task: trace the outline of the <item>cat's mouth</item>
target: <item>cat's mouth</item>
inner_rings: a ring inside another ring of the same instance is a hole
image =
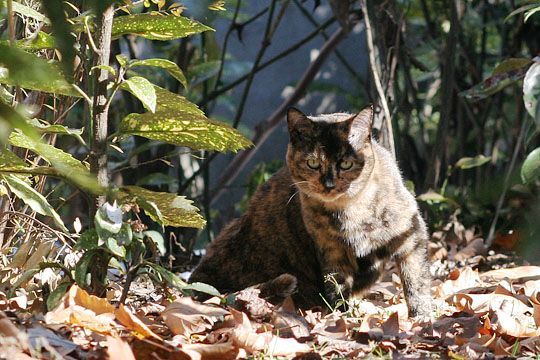
[[[316,191],[310,191],[309,195],[323,202],[333,202],[345,195],[345,192],[332,191],[328,192],[328,191],[324,192]]]

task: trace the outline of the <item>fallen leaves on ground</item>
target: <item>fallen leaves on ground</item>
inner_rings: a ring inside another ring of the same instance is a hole
[[[290,298],[278,307],[258,297],[257,289],[250,288],[237,293],[236,297],[214,298],[202,303],[181,295],[173,300],[164,298],[158,303],[146,303],[135,312],[128,306],[117,306],[106,299],[92,296],[76,286],[71,287],[57,307],[43,316],[44,321],[13,311],[0,312],[0,355],[12,354],[21,359],[64,357],[77,358],[122,358],[207,359],[264,358],[315,359],[339,357],[348,358],[401,355],[416,358],[434,355],[459,359],[470,359],[491,357],[534,356],[540,352],[540,266],[524,266],[480,272],[467,266],[453,269],[442,279],[433,281],[432,291],[435,307],[432,319],[409,319],[398,278],[389,276],[374,286],[364,299],[351,301],[349,311],[298,311]]]

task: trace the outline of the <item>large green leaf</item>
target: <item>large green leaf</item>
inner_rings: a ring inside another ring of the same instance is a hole
[[[185,146],[195,149],[201,149],[221,151],[236,151],[251,146],[251,142],[230,126],[220,122],[208,120],[202,111],[183,97],[156,86],[157,106],[155,113],[131,114],[124,118],[119,127],[119,133],[126,135],[136,135],[181,146]]]
[[[61,60],[64,73],[71,77],[73,73],[73,66],[75,55],[75,49],[74,47],[76,39],[71,33],[71,26],[67,19],[65,9],[65,5],[63,0],[47,0],[45,5],[42,9],[48,16],[51,21],[51,25],[55,40],[55,44],[62,55]]]
[[[10,143],[15,146],[29,149],[42,157],[54,167],[64,178],[86,190],[96,194],[102,193],[102,189],[98,184],[96,178],[90,173],[85,165],[71,155],[51,145],[36,141],[25,135],[19,132],[13,132],[9,139]]]
[[[25,182],[25,181],[14,175],[2,175],[3,180],[5,181],[12,192],[33,210],[42,215],[52,217],[55,222],[59,227],[63,231],[67,233],[69,232],[58,214],[42,195]]]
[[[81,96],[66,80],[60,67],[57,62],[50,62],[33,54],[29,53],[17,48],[0,44],[0,83],[22,87],[28,89],[77,97]]]
[[[523,98],[525,106],[530,115],[535,119],[536,125],[540,128],[540,61],[540,57],[538,57],[533,65],[530,67],[525,76],[523,84],[523,91],[524,95]]]
[[[221,61],[217,60],[213,60],[192,66],[188,72],[191,88],[217,75],[221,66]]]
[[[157,13],[144,13],[142,14],[136,14],[118,17],[114,19],[112,33],[113,38],[117,38],[123,35],[132,34],[154,40],[169,40],[181,38],[213,29],[207,26],[190,19],[181,16],[171,15],[165,15]]]
[[[69,135],[75,137],[81,144],[85,145],[85,141],[81,136],[83,132],[83,129],[77,129],[69,128],[63,125],[59,124],[49,124],[45,122],[42,122],[36,119],[32,119],[28,121],[40,132],[43,133],[50,133],[62,135]]]
[[[4,148],[5,149],[0,149],[0,174],[14,174],[33,175],[37,175],[58,176],[59,174],[51,167],[28,167],[25,162],[8,149]]]
[[[35,20],[37,20],[46,24],[50,24],[50,20],[44,15],[30,7],[15,1],[12,2],[13,11],[27,17],[32,18]],[[2,0],[1,3],[6,3],[6,1]]]
[[[462,92],[459,94],[473,100],[481,100],[503,89],[507,86],[514,83],[524,77],[532,61],[530,59],[516,58],[511,58],[504,61],[494,69],[491,76],[472,88]]]
[[[169,60],[165,59],[155,58],[151,58],[153,59],[135,60],[131,61],[129,64],[130,67],[143,66],[148,66],[161,68],[165,70],[172,76],[176,79],[187,89],[187,81],[182,71],[177,64]]]
[[[25,50],[32,50],[51,49],[55,49],[54,37],[40,30],[38,33],[28,38],[18,40],[14,41],[17,47]],[[6,40],[1,40],[0,44],[7,45],[10,43]]]
[[[147,214],[153,220],[160,223],[164,226],[187,227],[202,228],[206,223],[196,207],[192,205],[192,201],[173,193],[157,192],[152,191],[136,186],[126,186],[121,188],[120,201],[124,203],[137,203]]]
[[[137,76],[129,78],[122,83],[121,88],[130,92],[141,101],[144,107],[148,110],[154,113],[156,109],[156,93],[153,85],[146,79],[142,77]]]
[[[538,181],[540,181],[540,147],[532,151],[526,158],[522,166],[521,171],[521,177],[523,182],[529,184],[534,184]]]

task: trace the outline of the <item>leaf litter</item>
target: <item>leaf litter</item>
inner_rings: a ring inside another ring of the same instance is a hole
[[[347,311],[317,308],[303,311],[297,309],[290,298],[275,306],[260,297],[260,290],[255,286],[227,296],[216,296],[202,303],[171,289],[162,292],[157,288],[147,287],[142,278],[132,286],[132,294],[125,305],[117,305],[120,292],[117,283],[106,299],[93,296],[73,285],[53,310],[43,313],[36,298],[23,308],[0,292],[0,358],[15,357],[23,359],[78,358],[167,359],[229,359],[242,358],[273,359],[314,359],[392,357],[407,358],[438,357],[458,359],[480,359],[497,357],[530,357],[536,359],[540,351],[540,267],[524,263],[514,256],[487,250],[474,232],[454,224],[433,235],[430,251],[432,260],[434,312],[432,318],[416,319],[409,318],[399,279],[395,274],[393,265],[389,265],[387,275],[361,299],[350,300]],[[24,299],[24,292],[16,296]]]

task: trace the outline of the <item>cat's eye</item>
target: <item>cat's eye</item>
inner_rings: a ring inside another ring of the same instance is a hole
[[[347,170],[352,168],[353,164],[353,162],[349,160],[343,160],[345,161],[341,161],[339,165],[342,170]]]
[[[312,169],[318,169],[321,165],[319,160],[317,159],[311,158],[307,160],[307,165]]]

